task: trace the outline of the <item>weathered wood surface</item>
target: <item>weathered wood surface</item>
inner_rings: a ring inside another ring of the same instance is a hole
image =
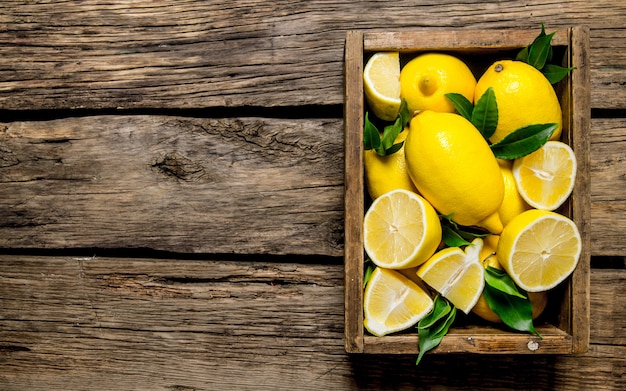
[[[90,0],[59,6],[57,2],[37,2],[6,0],[0,6],[0,108],[15,110],[75,108],[198,108],[228,106],[286,106],[343,104],[342,68],[345,31],[352,29],[398,30],[416,28],[536,28],[542,21],[551,29],[585,23],[591,28],[592,108],[626,108],[626,44],[623,38],[626,34],[626,6],[622,0],[582,1],[576,0],[530,4],[513,1],[492,2],[412,1],[395,1],[383,6],[378,2],[328,1],[289,1],[267,2],[257,0],[239,1],[133,1],[130,5]]]
[[[281,119],[259,118],[206,119],[160,116],[95,116],[45,121],[0,123],[0,238],[0,248],[73,248],[90,247],[117,248],[132,247],[177,252],[302,254],[341,256],[343,252],[343,121],[339,119]],[[592,119],[591,156],[591,202],[592,256],[621,256],[626,253],[626,243],[622,239],[626,226],[626,163],[623,152],[626,147],[626,119]]]
[[[252,389],[528,389],[536,390],[625,389],[626,347],[624,300],[625,290],[626,165],[624,160],[626,92],[626,4],[621,0],[547,2],[426,0],[382,2],[324,1],[107,1],[89,0],[77,2],[7,0],[0,3],[0,390],[132,389],[167,390]],[[475,356],[431,354],[416,369],[413,355],[347,355],[343,346],[343,119],[343,55],[346,30],[478,29],[537,28],[543,20],[549,31],[578,24],[591,27],[591,221],[592,253],[591,288],[591,347],[587,354],[571,356]]]
[[[434,387],[483,389],[488,378],[490,387],[533,390],[622,389],[626,358],[626,310],[624,306],[626,275],[624,270],[593,270],[591,278],[591,348],[587,354],[570,356],[457,356],[429,354],[416,369],[413,355],[386,356],[346,355],[343,350],[343,272],[341,264],[307,264],[293,258],[287,262],[265,262],[206,260],[104,258],[93,256],[52,257],[0,255],[0,382],[2,390],[93,389],[207,390],[220,389],[406,389]]]
[[[212,119],[154,116],[98,116],[39,122],[11,122],[0,126],[0,248],[65,248],[69,247],[144,248],[175,252],[343,255],[343,136],[341,119],[307,119],[303,120],[256,118]]]

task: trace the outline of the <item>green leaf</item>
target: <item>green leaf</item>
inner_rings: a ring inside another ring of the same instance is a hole
[[[463,95],[458,93],[448,93],[444,95],[451,101],[451,102],[455,108],[458,113],[469,121],[471,121],[472,115],[474,108],[474,104]]]
[[[551,84],[555,84],[564,78],[571,71],[576,67],[571,67],[567,68],[556,65],[550,64],[545,64],[544,69],[543,67],[542,72],[547,79],[548,79]]]
[[[401,99],[401,105],[399,111],[398,116],[400,119],[401,123],[401,127],[404,129],[408,124],[411,118],[411,113],[408,108],[408,105],[405,99]]]
[[[447,333],[454,321],[456,316],[456,308],[450,304],[447,300],[439,295],[434,298],[434,305],[433,309],[428,315],[418,322],[418,340],[419,354],[415,364],[418,365],[425,353],[438,346],[443,338]]]
[[[365,265],[365,269],[363,283],[363,287],[364,289],[370,279],[372,274],[376,267],[374,263],[368,258],[365,262],[364,267]]]
[[[531,45],[529,45],[525,47],[517,54],[515,59],[519,61],[526,62],[527,64],[528,60],[528,56],[529,46]]]
[[[496,158],[511,160],[525,156],[535,151],[545,144],[558,127],[557,123],[549,123],[545,124],[535,124],[520,128],[516,130],[497,143],[489,145]]]
[[[552,51],[551,40],[555,33],[548,34],[546,35],[542,25],[542,34],[536,38],[530,46],[528,52],[528,64],[534,67],[539,70],[541,70],[552,55]]]
[[[485,271],[485,282],[491,287],[509,295],[515,296],[524,299],[527,297],[520,293],[516,286],[514,282],[507,273],[494,267],[488,266]]]
[[[488,233],[470,231],[461,229],[456,222],[452,221],[454,213],[447,215],[439,215],[442,227],[442,238],[445,244],[449,247],[458,247],[468,245],[477,237],[485,237],[489,235]]]
[[[484,288],[483,293],[488,305],[500,318],[508,327],[518,331],[526,331],[541,337],[534,327],[532,317],[532,305],[527,297],[523,299],[517,296],[513,296],[494,288],[487,283]]]
[[[473,110],[471,117],[471,121],[487,141],[492,136],[495,131],[498,121],[498,111],[495,94],[493,88],[489,87],[478,100]]]
[[[395,123],[384,128],[383,135],[381,142],[383,150],[385,151],[384,155],[389,155],[389,149],[395,144],[393,144],[396,138],[402,131],[403,127],[399,126],[399,119],[397,119]]]
[[[553,49],[551,45],[551,39],[554,34],[546,35],[543,21],[541,24],[541,31],[538,36],[534,39],[532,43],[522,49],[516,56],[516,60],[525,62],[535,67],[540,70],[544,68],[546,64],[552,61],[553,53]]]
[[[394,144],[389,148],[386,151],[386,155],[390,155],[396,152],[401,149],[404,143],[404,141],[402,141],[402,142]]]
[[[398,115],[392,124],[385,126],[383,131],[382,138],[378,129],[369,119],[368,113],[365,114],[364,135],[364,146],[365,150],[375,150],[378,155],[383,156],[390,155],[396,152],[402,147],[403,143],[398,143],[394,144],[394,142],[397,137],[404,129],[410,119],[410,114],[405,100],[402,100],[400,109]]]
[[[444,298],[439,295],[437,295],[434,300],[433,310],[418,322],[418,329],[428,329],[433,327],[440,319],[444,317],[450,312],[452,307],[450,303]]]
[[[442,238],[446,246],[451,247],[459,247],[471,244],[470,242],[464,239],[462,236],[449,226],[443,226],[442,229]]]
[[[365,113],[364,136],[364,146],[365,150],[370,150],[372,149],[377,150],[381,143],[380,137],[380,133],[376,126],[369,120],[369,113],[367,112]]]

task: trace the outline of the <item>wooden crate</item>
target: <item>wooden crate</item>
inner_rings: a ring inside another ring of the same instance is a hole
[[[363,219],[368,203],[364,182],[363,149],[364,98],[362,72],[368,56],[377,51],[399,51],[402,56],[413,56],[419,52],[434,51],[448,52],[465,60],[478,78],[490,63],[497,59],[514,57],[519,50],[532,42],[540,30],[453,30],[426,29],[415,31],[387,32],[351,31],[347,33],[345,52],[345,321],[345,350],[351,353],[410,354],[418,353],[417,334],[414,330],[382,337],[371,336],[363,327],[363,276],[364,272]],[[576,183],[571,197],[559,211],[572,219],[578,225],[583,241],[581,257],[577,268],[567,281],[551,292],[549,306],[535,326],[544,339],[525,333],[516,332],[465,317],[452,327],[439,346],[430,353],[538,354],[558,354],[581,353],[587,351],[589,343],[590,194],[589,168],[590,128],[589,51],[589,31],[585,26],[558,30],[552,40],[555,56],[563,65],[577,68],[555,87],[563,109],[563,131],[562,140],[572,146],[577,158],[578,168]]]

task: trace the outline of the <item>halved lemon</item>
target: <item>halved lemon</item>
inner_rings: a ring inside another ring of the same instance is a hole
[[[393,269],[402,269],[414,267],[423,263],[435,252],[441,241],[442,235],[442,228],[436,211],[425,199],[413,192],[402,189],[397,189],[386,193],[374,200],[364,217],[364,248],[370,259],[378,266]]]
[[[394,120],[398,114],[401,105],[400,92],[400,61],[398,52],[378,52],[371,57],[366,64],[364,70],[364,90],[366,99],[370,108],[375,115],[381,119],[388,121]]]
[[[523,289],[529,292],[536,292],[545,291],[553,288],[566,279],[574,270],[578,263],[582,249],[581,236],[575,223],[567,217],[554,212],[536,209],[531,209],[517,216],[506,226],[501,234],[496,253],[499,262],[516,284]]]
[[[484,286],[484,268],[479,258],[483,245],[483,239],[477,238],[463,250],[458,247],[448,247],[436,253],[418,269],[417,274],[421,279],[447,299],[458,309],[467,314],[474,306],[482,293]]]
[[[519,193],[526,202],[534,208],[546,210],[555,210],[565,202],[573,190],[577,170],[576,158],[572,149],[565,143],[558,141],[549,141],[538,150],[514,161],[512,171]]]
[[[416,284],[398,271],[377,267],[372,274],[365,289],[364,306],[364,327],[375,336],[381,336],[395,332],[401,331],[413,326],[433,309],[433,302],[429,295]]]

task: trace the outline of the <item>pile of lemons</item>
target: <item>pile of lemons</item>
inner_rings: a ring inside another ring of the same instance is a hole
[[[383,121],[391,121],[397,116],[403,99],[412,115],[408,125],[399,135],[395,142],[404,141],[402,148],[389,156],[381,156],[372,150],[365,151],[364,161],[366,185],[372,202],[364,216],[364,245],[366,254],[376,266],[365,288],[364,301],[364,326],[374,335],[380,336],[410,328],[431,311],[433,302],[430,292],[438,292],[466,314],[473,311],[485,319],[497,322],[498,318],[488,307],[483,296],[485,268],[489,265],[504,270],[518,286],[529,293],[535,317],[546,307],[547,291],[564,281],[576,267],[581,251],[581,237],[574,222],[556,211],[572,193],[576,172],[576,159],[571,148],[561,140],[562,112],[555,90],[541,72],[527,63],[513,60],[495,61],[477,80],[470,69],[460,58],[445,53],[425,53],[417,55],[401,66],[399,52],[377,52],[369,58],[364,69],[364,92],[370,111]],[[544,123],[559,124],[549,140],[537,151],[513,160],[497,159],[489,147],[520,127]],[[476,102],[490,86],[494,91],[498,107],[497,128],[488,141],[469,120],[458,114],[446,93],[462,94],[469,102]],[[442,241],[441,215],[449,216],[458,226],[479,228],[490,235],[462,247],[446,247]]]

